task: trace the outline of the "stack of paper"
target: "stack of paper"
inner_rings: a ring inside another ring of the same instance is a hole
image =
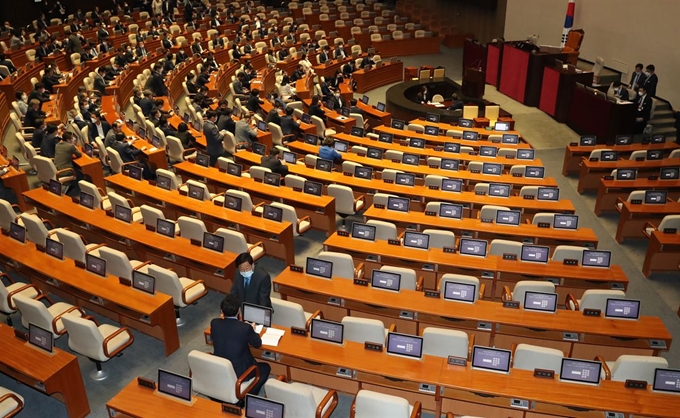
[[[274,328],[268,328],[264,334],[261,338],[262,340],[262,344],[268,346],[277,346],[280,339],[285,333],[285,330],[278,329]]]

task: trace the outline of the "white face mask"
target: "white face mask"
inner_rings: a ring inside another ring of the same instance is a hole
[[[26,96],[25,94],[21,96],[21,100],[23,101],[27,101],[27,94]]]
[[[651,74],[649,71],[646,71],[645,74],[648,78]]]

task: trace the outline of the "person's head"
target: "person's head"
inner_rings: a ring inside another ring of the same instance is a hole
[[[655,70],[655,66],[651,64],[646,66],[646,71],[648,75],[654,74]]]
[[[245,252],[238,255],[236,259],[236,265],[239,272],[243,277],[249,278],[252,274],[254,266],[254,262],[253,258],[249,252]]]
[[[162,116],[161,116],[159,120],[159,126],[162,127],[166,127],[168,124],[167,118]]]
[[[25,92],[21,90],[19,90],[15,92],[15,97],[17,101],[21,101],[26,102],[27,98],[27,96]]]
[[[638,95],[640,96],[644,96],[647,92],[645,87],[643,86],[638,86]]]
[[[35,125],[40,129],[45,129],[45,119],[43,118],[39,118],[35,120]]]
[[[613,87],[616,89],[619,89],[621,87],[622,83],[620,81],[616,81],[613,83]]]
[[[289,106],[288,108],[287,106],[285,110],[286,116],[292,116],[294,112],[294,110],[293,108]]]
[[[38,109],[40,105],[40,101],[36,99],[32,99],[29,103],[29,106],[35,109]]]
[[[320,96],[318,95],[314,95],[311,100],[311,105],[318,105],[320,101]]]
[[[182,133],[183,132],[187,132],[188,130],[188,125],[186,123],[182,122],[178,125],[178,132]]]
[[[115,140],[121,142],[123,142],[125,138],[125,134],[121,132],[115,134]]]
[[[209,120],[214,122],[215,121],[217,117],[217,113],[213,110],[208,110],[206,113],[206,118]]]
[[[145,44],[144,41],[140,41],[138,44],[138,45],[140,48],[144,48]]]
[[[332,147],[334,144],[334,139],[330,137],[327,137],[323,140],[322,144],[323,146],[327,146]]]
[[[269,155],[272,157],[280,158],[280,156],[281,152],[280,152],[279,148],[274,146],[275,147],[271,147],[269,151]]]
[[[58,126],[55,124],[49,124],[48,126],[47,124],[46,130],[45,130],[48,135],[51,134],[55,133],[58,129]]]
[[[35,84],[35,90],[42,94],[45,90],[45,87],[43,83],[39,82]]]
[[[106,69],[105,66],[100,66],[97,71],[100,76],[102,76],[106,73]]]
[[[173,58],[173,53],[169,52],[166,56],[166,60],[171,62]]]
[[[644,66],[643,65],[642,63],[637,63],[639,64],[636,64],[635,68],[635,72],[639,72],[638,73],[642,71]]]
[[[62,134],[61,141],[66,142],[71,142],[71,141],[73,138],[73,133],[71,132],[65,132]]]
[[[458,95],[457,93],[453,93],[452,98],[454,101],[457,100],[458,100]]]
[[[116,122],[115,120],[111,126],[111,129],[115,132],[113,133],[118,133],[122,131],[122,122],[117,120]]]
[[[260,92],[259,93],[259,89],[255,89],[251,90],[251,95],[255,97],[258,97]]]
[[[160,63],[156,63],[154,66],[154,70],[155,72],[159,72],[162,71],[162,65]]]
[[[284,75],[281,82],[281,85],[286,85],[290,83],[290,77],[288,75]]]
[[[101,121],[101,115],[99,111],[95,111],[90,113],[95,122],[98,123]]]
[[[228,294],[223,299],[220,304],[220,309],[222,314],[226,317],[236,317],[239,311],[240,307],[240,300],[236,295]]]
[[[153,96],[153,92],[150,90],[148,89],[143,91],[145,92],[143,93],[145,97],[151,99]]]

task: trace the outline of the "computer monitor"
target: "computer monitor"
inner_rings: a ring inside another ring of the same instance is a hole
[[[511,185],[507,184],[495,183],[490,183],[488,189],[488,195],[498,197],[510,197]]]
[[[516,156],[517,160],[534,160],[535,158],[535,150],[533,149],[518,149],[517,152]]]
[[[45,351],[49,353],[53,353],[54,343],[54,337],[53,333],[49,330],[43,328],[33,323],[29,323],[28,330],[28,342],[33,346]]]
[[[457,204],[441,203],[439,209],[439,216],[443,218],[462,219],[463,210],[463,206],[461,204]]]
[[[470,303],[474,303],[477,290],[477,286],[475,284],[455,282],[456,281],[445,281],[443,298],[446,300]]]
[[[633,143],[633,137],[630,135],[617,135],[615,138],[615,144],[618,145],[629,145]]]
[[[367,150],[367,157],[369,158],[378,159],[382,159],[383,157],[383,150],[378,148],[369,147]]]
[[[485,240],[481,240],[465,238],[461,238],[459,245],[459,254],[464,255],[486,257],[488,242]]]
[[[435,123],[439,123],[440,121],[440,116],[439,114],[427,113],[426,114],[425,118],[427,122]]]
[[[156,225],[156,232],[167,237],[171,238],[175,238],[176,225],[174,221],[160,218],[157,218]]]
[[[463,188],[463,181],[460,179],[453,179],[443,178],[441,184],[441,190],[444,191],[461,193]]]
[[[558,296],[557,293],[550,293],[527,291],[524,298],[523,306],[525,310],[544,312],[555,313],[557,308],[557,300]]]
[[[594,267],[609,268],[611,261],[611,251],[593,250],[584,250],[583,252],[581,265],[585,267]]]
[[[419,166],[420,158],[417,154],[404,153],[403,152],[402,161],[403,164]]]
[[[447,152],[456,153],[460,153],[460,149],[461,145],[459,143],[449,142],[445,142],[444,147],[444,151]]]
[[[135,165],[130,165],[128,168],[128,174],[130,178],[137,180],[142,180],[143,168]]]
[[[473,120],[471,119],[459,118],[458,122],[458,126],[462,127],[471,128],[473,127]]]
[[[376,226],[359,223],[352,223],[351,237],[354,238],[366,240],[371,241],[375,241],[376,235]]]
[[[132,217],[132,212],[131,208],[119,205],[115,205],[114,211],[114,215],[115,219],[117,219],[127,223],[131,223]]]
[[[323,187],[322,183],[310,181],[305,181],[303,187],[303,191],[304,193],[317,196],[321,196]]]
[[[378,141],[380,142],[387,143],[392,143],[393,141],[393,134],[387,133],[379,133]]]
[[[161,142],[160,137],[159,137],[156,135],[152,135],[151,140],[151,145],[156,148],[160,146]]]
[[[364,137],[365,133],[364,128],[354,126],[352,127],[351,128],[350,135],[358,137]]]
[[[106,260],[100,257],[95,256],[91,254],[87,253],[86,256],[86,270],[92,273],[102,277],[106,277]]]
[[[564,214],[554,214],[553,227],[554,229],[573,230],[578,230],[578,215]]]
[[[317,158],[315,168],[318,170],[327,172],[331,172],[332,170],[333,165],[333,161],[321,158]]]
[[[237,163],[228,162],[226,172],[231,175],[238,177],[241,177],[242,169],[242,165],[236,164]]]
[[[319,139],[320,138],[316,135],[307,133],[306,135],[305,133],[305,138],[304,142],[310,145],[318,145]]]
[[[201,186],[189,183],[187,186],[188,186],[188,190],[187,195],[188,197],[201,201],[205,200],[204,199],[205,189]]]
[[[267,154],[267,149],[266,145],[258,142],[253,142],[252,145],[252,149],[253,153],[263,156]]]
[[[311,122],[311,115],[307,114],[308,113],[303,113],[303,114],[301,117],[301,121],[306,124],[310,124]]]
[[[342,323],[331,321],[314,318],[311,323],[311,327],[310,338],[338,344],[343,344],[344,325]]]
[[[654,134],[653,136],[652,134],[651,141],[649,141],[653,144],[661,144],[666,142],[666,135],[664,134]]]
[[[355,166],[354,175],[354,177],[364,179],[368,179],[368,180],[372,179],[372,171],[373,171],[371,167],[357,166]]]
[[[386,107],[384,103],[380,102],[376,105],[376,109],[381,112],[385,112]]]
[[[635,320],[639,319],[640,309],[640,301],[638,300],[619,299],[613,298],[608,298],[606,304],[605,313],[605,317],[617,319],[628,319]]]
[[[504,225],[519,226],[521,221],[521,210],[498,210],[496,213],[496,218],[495,220],[496,224]]]
[[[26,243],[26,227],[22,226],[15,222],[10,222],[9,236],[12,238],[22,243]]]
[[[327,279],[332,279],[333,263],[330,261],[328,261],[310,257],[307,257],[306,262],[306,266],[305,273],[311,275],[321,277]]]
[[[537,200],[542,201],[558,201],[560,195],[558,187],[538,187]]]
[[[667,191],[663,190],[645,190],[644,204],[665,204],[667,200]]]
[[[664,158],[664,155],[663,150],[647,150],[646,153],[646,160],[660,160]]]
[[[330,111],[333,111],[335,107],[335,103],[331,100],[328,100],[324,102],[325,107]]]
[[[660,392],[680,394],[680,370],[656,368],[652,386],[652,390],[656,392]]]
[[[138,270],[133,270],[132,275],[132,287],[136,289],[152,295],[155,293],[155,277],[151,275],[142,272]]]
[[[425,126],[424,129],[424,134],[434,136],[438,136],[439,134],[439,130],[438,126]]]
[[[258,121],[257,124],[257,129],[264,132],[267,132],[267,123],[263,121]]]
[[[297,160],[297,154],[292,152],[286,151],[284,151],[283,154],[283,159],[286,163],[291,164],[296,164]]]
[[[385,271],[374,269],[371,276],[371,287],[385,290],[400,291],[401,274]]]
[[[271,327],[272,323],[272,317],[273,309],[268,307],[258,305],[245,302],[242,305],[242,317],[243,321],[260,325],[267,327]]]
[[[60,260],[64,260],[63,243],[47,237],[46,239],[45,252],[49,255]]]
[[[242,198],[237,196],[235,196],[228,194],[226,194],[222,197],[224,197],[224,207],[235,211],[240,212],[242,211]]]
[[[137,131],[137,136],[138,136],[143,139],[147,138],[146,137],[146,131],[145,129],[140,127]]]
[[[524,176],[527,178],[544,178],[545,174],[545,167],[539,166],[526,166],[525,169]]]
[[[479,137],[479,134],[475,131],[463,131],[462,135],[462,139],[467,140],[473,141],[477,141]]]
[[[206,154],[201,153],[197,153],[196,156],[196,161],[195,161],[197,165],[205,167],[209,167],[210,163],[210,156]]]
[[[263,179],[263,183],[266,184],[278,187],[280,186],[281,179],[281,175],[277,173],[267,172],[265,172],[264,175]]]
[[[415,184],[415,174],[409,173],[396,173],[395,178],[395,184],[409,186],[414,186]]]
[[[80,192],[79,204],[89,209],[93,209],[94,207],[94,196],[91,194],[84,192]]]
[[[369,103],[369,97],[367,95],[363,95],[361,99],[361,102],[366,105]]]
[[[206,231],[203,235],[203,241],[202,243],[204,248],[210,249],[222,253],[224,250],[224,237],[214,234],[210,233]]]
[[[62,196],[62,185],[59,181],[52,179],[51,178],[48,187],[49,191],[54,194],[58,196]]]
[[[350,117],[350,109],[346,107],[342,107],[340,110],[340,114],[345,117]]]
[[[164,370],[160,369],[158,371],[158,392],[187,402],[192,402],[192,378],[187,377]]]
[[[183,122],[187,124],[189,123],[190,119],[190,114],[186,112],[183,115]]]
[[[503,165],[499,163],[492,163],[484,162],[482,166],[482,173],[488,175],[501,175],[502,173]]]
[[[569,382],[596,385],[598,385],[600,381],[601,369],[602,366],[600,362],[569,358],[562,358],[559,380]]]
[[[401,356],[409,358],[422,359],[423,343],[423,338],[416,336],[398,333],[390,332],[387,338],[387,348],[386,350],[388,354]]]
[[[284,418],[285,405],[283,403],[274,401],[273,400],[249,394],[247,394],[245,401],[245,418]]]
[[[479,149],[479,154],[480,156],[489,157],[496,157],[498,152],[498,148],[494,146],[480,146]]]
[[[409,141],[409,146],[415,148],[424,149],[425,147],[425,142],[423,139],[419,138],[410,138]]]
[[[497,131],[509,131],[510,129],[510,123],[508,122],[496,122],[494,125],[494,130]]]
[[[582,146],[592,146],[596,145],[597,140],[596,136],[592,135],[588,135],[590,136],[581,136],[579,141],[579,145]]]
[[[281,208],[270,205],[264,205],[263,212],[263,218],[266,219],[278,222],[282,222],[283,218],[283,209]]]
[[[405,126],[405,122],[403,120],[395,119],[393,118],[391,121],[391,127],[395,129],[402,130],[403,130]]]
[[[510,368],[511,358],[511,351],[489,347],[478,346],[474,346],[472,356],[472,368],[489,371],[503,373],[508,373]]]
[[[519,144],[519,135],[517,134],[503,134],[501,139],[501,143],[504,144]]]
[[[680,178],[680,167],[664,167],[660,169],[660,173],[659,178],[663,180],[667,180],[671,179],[676,180]]]
[[[616,171],[616,180],[635,180],[637,176],[637,171],[636,169],[624,168],[618,168]]]
[[[171,190],[172,186],[172,181],[170,177],[162,175],[163,174],[158,174],[156,180],[156,185],[160,188],[166,190]]]
[[[459,171],[460,161],[456,159],[445,158],[442,158],[440,162],[440,169],[454,171]]]
[[[339,152],[347,152],[349,147],[349,143],[344,141],[339,140],[335,140],[334,143],[334,149]]]
[[[411,231],[405,231],[403,238],[403,243],[405,247],[427,250],[429,246],[430,235],[422,233]]]
[[[397,197],[393,196],[389,196],[387,202],[386,209],[393,210],[403,212],[408,212],[410,207],[410,199],[408,198]]]
[[[602,161],[617,161],[618,159],[618,151],[602,151],[600,155],[601,162]]]

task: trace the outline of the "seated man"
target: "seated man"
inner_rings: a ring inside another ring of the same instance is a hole
[[[288,106],[285,111],[285,116],[281,117],[281,121],[280,125],[283,135],[286,136],[294,135],[298,130],[300,125],[299,122],[295,121],[293,117],[294,112],[294,108]]]
[[[626,101],[629,100],[629,95],[628,91],[623,85],[620,81],[617,81],[613,83],[613,93],[614,97],[618,98],[618,99]]]
[[[262,156],[260,165],[264,167],[269,168],[274,173],[280,174],[281,176],[285,176],[288,174],[289,170],[287,166],[281,162],[281,158],[282,154],[279,148],[273,146],[269,151],[269,156]]]
[[[457,93],[453,93],[452,98],[452,103],[448,110],[453,110],[451,111],[458,110],[463,110],[464,106],[464,101],[458,99],[458,97]]]
[[[319,157],[325,159],[333,161],[337,163],[342,162],[342,156],[339,152],[334,149],[334,138],[328,137],[323,140],[322,145],[319,150]]]

